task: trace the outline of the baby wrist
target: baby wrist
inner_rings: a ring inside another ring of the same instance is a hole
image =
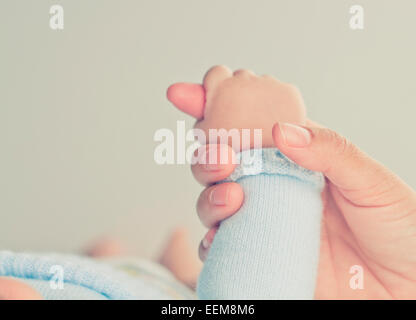
[[[224,181],[228,182],[232,181],[237,182],[241,179],[248,176],[253,176],[262,174],[271,175],[280,175],[289,176],[310,184],[322,190],[324,183],[324,179],[321,173],[312,171],[301,167],[281,153],[277,148],[262,148],[260,149],[255,149],[245,150],[236,154],[236,157],[238,165],[230,176]]]

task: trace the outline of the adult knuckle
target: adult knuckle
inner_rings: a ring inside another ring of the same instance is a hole
[[[328,130],[328,133],[330,142],[333,146],[334,151],[336,155],[343,156],[348,156],[352,155],[356,153],[356,149],[352,142],[345,137],[331,130]]]

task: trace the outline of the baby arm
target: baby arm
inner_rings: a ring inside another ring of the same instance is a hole
[[[313,298],[318,262],[321,215],[321,206],[320,193],[323,182],[322,176],[299,167],[274,149],[271,134],[271,128],[276,121],[303,125],[306,119],[305,111],[300,94],[293,86],[278,81],[268,76],[259,77],[248,71],[242,70],[232,73],[225,67],[215,67],[209,71],[205,77],[203,87],[205,91],[205,109],[193,113],[202,115],[195,127],[205,131],[209,138],[208,129],[251,129],[262,129],[263,135],[262,149],[250,150],[254,147],[252,138],[249,144],[243,143],[237,151],[242,151],[239,155],[243,161],[229,179],[238,182],[244,190],[245,200],[239,212],[222,223],[216,235],[198,282],[198,296],[203,299],[309,299]],[[217,143],[210,138],[208,142]],[[177,105],[173,99],[169,99]]]
[[[247,164],[243,161],[229,179],[238,182],[244,190],[245,198],[244,204],[236,214],[222,222],[216,234],[198,281],[198,296],[202,299],[313,299],[318,263],[321,214],[321,204],[320,195],[322,180],[321,175],[300,168],[282,155],[275,149],[254,150],[254,164]],[[247,150],[240,154],[243,159],[248,156]]]

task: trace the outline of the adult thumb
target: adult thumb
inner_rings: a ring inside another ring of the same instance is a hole
[[[336,186],[343,196],[355,204],[361,206],[381,206],[396,202],[408,195],[414,196],[413,190],[405,184],[402,180],[381,164],[370,157],[341,135],[327,128],[308,126],[303,127],[285,123],[277,123],[273,128],[273,140],[278,149],[289,158],[301,166],[314,171],[322,172],[331,183]]]
[[[382,264],[389,269],[406,275],[414,274],[416,259],[415,255],[408,255],[416,249],[415,229],[416,221],[416,193],[395,175],[382,165],[368,156],[345,138],[333,131],[325,128],[303,127],[279,123],[273,127],[273,139],[280,151],[299,165],[311,170],[323,172],[329,182],[327,188],[332,196],[327,198],[329,209],[335,203],[339,210],[335,211],[328,209],[326,219],[337,218],[336,212],[342,214],[344,220],[355,237],[359,250],[372,260]]]

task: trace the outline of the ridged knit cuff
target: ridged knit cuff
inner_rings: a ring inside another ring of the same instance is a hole
[[[321,173],[312,171],[304,168],[298,165],[284,155],[277,148],[265,148],[263,149],[254,149],[242,151],[236,155],[239,164],[232,173],[225,181],[237,181],[244,177],[262,174],[267,174],[271,175],[276,174],[294,177],[302,181],[310,183],[314,185],[318,188],[322,188],[324,185],[324,179]]]

